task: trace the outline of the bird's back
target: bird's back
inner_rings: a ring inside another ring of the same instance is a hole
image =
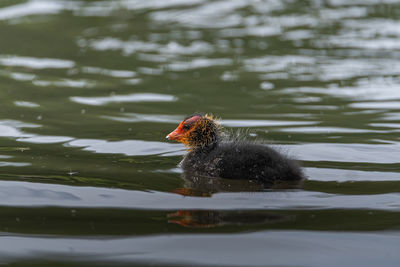
[[[287,181],[299,180],[304,177],[297,162],[290,159],[271,148],[263,145],[246,142],[222,142],[213,147],[197,149],[188,153],[182,162],[183,169],[201,175],[216,177],[235,179],[252,179],[264,182]]]

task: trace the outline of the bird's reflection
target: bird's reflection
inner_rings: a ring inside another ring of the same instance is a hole
[[[190,173],[185,172],[182,174],[183,182],[183,187],[177,188],[172,191],[175,193],[180,194],[185,196],[210,197],[215,193],[222,192],[257,192],[269,189],[297,189],[301,188],[303,184],[303,180],[299,181],[279,181],[267,183],[262,183],[258,181],[253,180],[241,179],[228,179],[202,176],[194,175]]]
[[[180,210],[168,214],[168,222],[178,224],[185,227],[198,228],[208,228],[231,225],[239,225],[260,224],[273,223],[292,220],[293,216],[257,211],[201,210]],[[182,174],[183,182],[183,187],[174,189],[173,192],[184,196],[210,197],[214,194],[220,192],[258,192],[273,189],[297,189],[302,187],[304,181],[286,182],[278,182],[266,184],[251,180],[229,179],[211,177],[197,176],[186,172]]]
[[[232,211],[210,210],[180,210],[176,212],[168,214],[168,222],[178,224],[185,227],[196,228],[210,228],[224,226],[237,226],[246,225],[269,224],[286,221],[293,220],[294,216],[270,213],[258,211]]]

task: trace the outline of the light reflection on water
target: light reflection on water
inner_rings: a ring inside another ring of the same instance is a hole
[[[79,262],[138,262],[164,264],[250,266],[279,265],[336,266],[341,264],[371,266],[393,266],[397,263],[400,166],[399,126],[400,120],[399,60],[400,8],[397,0],[345,1],[258,1],[236,0],[230,1],[186,0],[160,1],[120,0],[106,1],[22,0],[0,4],[0,32],[3,37],[0,46],[0,113],[0,207],[2,214],[0,229],[5,233],[1,240],[0,253],[3,262],[10,263],[28,259],[67,262],[73,254]],[[280,151],[302,161],[308,179],[301,188],[282,185],[267,189],[257,184],[186,176],[177,165],[185,151],[183,145],[164,141],[166,136],[186,115],[194,112],[214,113],[229,132],[241,130],[250,138],[273,144]],[[121,238],[113,239],[117,231]]]

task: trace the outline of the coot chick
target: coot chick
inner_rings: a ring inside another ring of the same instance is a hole
[[[279,153],[275,150],[267,146],[251,142],[240,140],[225,140],[222,136],[222,129],[219,124],[212,116],[200,114],[193,114],[183,120],[175,130],[166,136],[170,140],[175,140],[184,144],[188,147],[188,152],[181,163],[183,170],[195,175],[233,179],[243,179],[254,180],[265,183],[272,183],[282,181],[296,181],[304,179],[302,172],[297,162]]]

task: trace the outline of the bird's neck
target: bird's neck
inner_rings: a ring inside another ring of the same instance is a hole
[[[215,149],[218,145],[218,140],[216,140],[210,144],[197,146],[190,148],[189,147],[189,151],[192,151],[196,153],[207,153]]]

